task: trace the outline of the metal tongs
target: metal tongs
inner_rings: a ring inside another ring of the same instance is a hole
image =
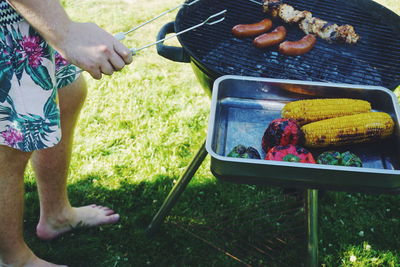
[[[146,45],[139,48],[131,48],[132,55],[136,55],[136,53],[147,48],[163,42],[170,39],[185,33],[195,29],[204,25],[213,25],[222,22],[225,18],[225,14],[228,10],[224,10],[210,16],[202,22],[198,24],[186,29],[174,34],[152,43]],[[164,12],[148,21],[145,22],[129,30],[129,31],[117,33],[114,37],[119,40],[125,39],[126,35],[138,29],[164,15],[173,11],[174,10],[183,6],[189,6],[201,0],[195,0],[189,3],[185,3]],[[76,72],[67,74],[63,76],[56,78],[64,78],[72,76],[83,72],[83,70],[77,68]],[[58,71],[60,72],[67,67],[65,67]]]
[[[207,19],[200,23],[191,27],[174,34],[152,43],[146,45],[137,49],[133,48],[129,49],[132,51],[132,55],[134,55],[138,52],[144,49],[157,44],[165,41],[185,33],[195,29],[204,25],[213,25],[222,22],[225,18],[226,17],[221,15],[224,15],[227,11],[228,10],[224,10],[222,11],[214,14],[208,17]]]
[[[136,26],[129,30],[125,32],[121,32],[114,35],[115,38],[121,41],[121,40],[125,39],[126,35],[144,26],[161,17],[175,10],[184,6],[190,6],[200,1],[201,0],[195,0],[189,3],[184,3],[179,5],[164,12],[163,12],[157,16],[137,26]]]

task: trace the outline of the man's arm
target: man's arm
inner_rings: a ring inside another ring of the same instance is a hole
[[[8,0],[9,3],[24,17],[26,21],[40,33],[44,39],[62,55],[67,60],[71,63],[90,73],[95,79],[101,79],[102,73],[110,75],[116,70],[120,70],[127,64],[132,63],[132,58],[131,51],[111,35],[93,23],[81,23],[75,22],[70,19],[58,0]]]

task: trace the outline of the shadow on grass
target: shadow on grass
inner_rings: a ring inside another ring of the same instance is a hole
[[[294,266],[293,262],[299,263],[304,259],[305,251],[304,235],[305,229],[304,210],[298,200],[291,196],[282,195],[280,189],[226,183],[212,178],[194,177],[204,182],[192,182],[185,191],[156,236],[150,239],[145,233],[146,228],[168,194],[176,177],[158,176],[150,182],[141,182],[137,184],[121,183],[119,188],[111,190],[107,188],[94,185],[93,180],[97,176],[90,176],[68,187],[70,198],[73,205],[86,205],[94,203],[109,206],[122,215],[118,224],[86,229],[78,229],[50,242],[42,242],[35,237],[34,230],[38,219],[39,209],[35,183],[26,183],[25,235],[29,245],[37,255],[50,261],[71,266],[241,266],[245,263],[257,266]],[[400,246],[400,238],[396,231],[399,226],[398,221],[386,220],[382,229],[382,220],[388,215],[378,213],[370,205],[387,206],[395,204],[399,198],[395,196],[371,196],[328,192],[320,201],[320,216],[321,262],[326,258],[332,265],[339,266],[341,254],[346,247],[361,244],[367,239],[375,249],[394,250]],[[393,218],[400,214],[399,207],[392,207]],[[375,229],[375,234],[366,229]],[[363,230],[365,236],[358,234]],[[360,212],[356,218],[354,212]]]

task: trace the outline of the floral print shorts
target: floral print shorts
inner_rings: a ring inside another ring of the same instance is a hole
[[[0,25],[0,145],[4,145],[27,152],[51,147],[57,144],[61,139],[60,116],[57,90],[77,80],[76,67],[67,63],[25,20],[8,25]]]

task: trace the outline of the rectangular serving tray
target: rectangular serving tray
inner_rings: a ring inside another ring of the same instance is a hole
[[[212,93],[212,98],[206,147],[207,152],[211,155],[211,171],[217,178],[236,183],[257,184],[277,186],[364,192],[382,192],[387,193],[400,191],[400,164],[399,160],[400,148],[399,109],[397,99],[393,92],[383,87],[328,83],[261,78],[228,75],[221,77],[215,81]],[[231,151],[233,147],[239,144],[256,148],[264,159],[265,153],[261,147],[261,142],[265,129],[272,120],[280,117],[281,110],[286,103],[301,99],[324,98],[336,98],[342,97],[366,100],[372,104],[373,111],[382,111],[390,114],[395,122],[395,132],[390,138],[376,142],[338,147],[332,147],[321,149],[309,149],[316,158],[322,151],[333,150],[343,152],[348,150],[359,156],[363,162],[363,168],[274,161],[267,160],[234,158],[225,156]]]

